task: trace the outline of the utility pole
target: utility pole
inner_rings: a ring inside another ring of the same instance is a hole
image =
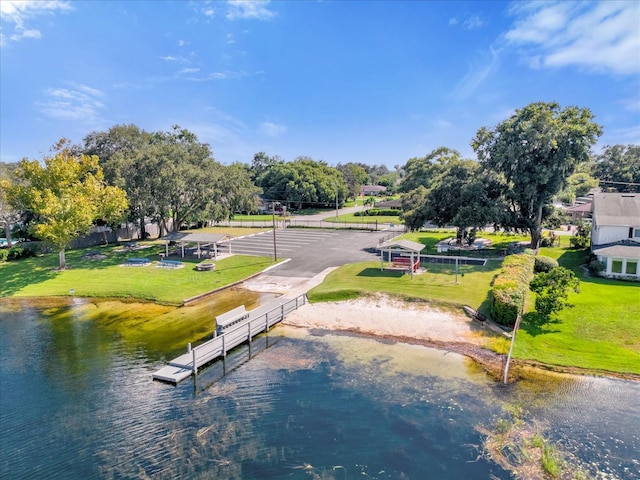
[[[273,234],[273,240],[274,258],[274,262],[277,262],[277,258],[276,237],[276,231],[275,210],[275,203],[276,202],[272,201],[272,214]]]

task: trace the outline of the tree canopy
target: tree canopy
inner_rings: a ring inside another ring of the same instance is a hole
[[[593,114],[586,108],[568,107],[563,109],[555,102],[545,103],[534,103],[516,111],[512,116],[492,129],[480,128],[473,140],[472,145],[484,167],[502,175],[505,183],[505,197],[509,205],[509,226],[529,231],[531,236],[531,247],[537,249],[541,239],[541,228],[543,207],[552,202],[552,198],[560,191],[565,181],[574,171],[577,165],[588,160],[591,146],[595,143],[602,130],[593,120]]]
[[[640,192],[640,145],[614,145],[605,147],[601,154],[597,155],[594,175],[602,181],[604,186],[610,189],[614,189],[619,192]]]
[[[96,220],[115,221],[127,208],[126,193],[118,187],[110,186],[105,183],[103,173],[96,156],[80,155],[73,155],[62,140],[54,156],[45,158],[44,165],[37,161],[22,160],[16,173],[19,182],[5,185],[9,201],[16,209],[29,210],[36,216],[33,231],[37,237],[51,242],[59,251],[60,269],[66,268],[65,250],[74,238],[87,233]]]
[[[265,197],[270,200],[276,200],[294,205],[300,210],[305,204],[318,205],[342,205],[346,198],[348,191],[341,172],[323,162],[319,162],[303,156],[291,162],[276,164],[267,169],[259,179],[259,184],[263,189]]]

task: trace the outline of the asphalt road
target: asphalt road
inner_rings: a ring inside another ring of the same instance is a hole
[[[275,239],[275,251],[278,259],[289,258],[289,261],[269,271],[270,275],[293,277],[311,278],[327,268],[339,266],[349,263],[379,259],[375,248],[381,240],[389,238],[395,233],[389,230],[376,232],[368,231],[324,229],[304,229],[288,228],[276,230]],[[274,256],[274,238],[273,231],[235,239],[231,241],[231,252],[237,254],[244,254],[270,256]]]

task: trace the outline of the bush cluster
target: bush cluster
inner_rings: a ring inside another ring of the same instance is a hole
[[[554,259],[546,256],[539,255],[535,257],[534,269],[534,273],[548,272],[552,269],[559,266],[558,262]]]
[[[354,216],[397,216],[400,214],[400,210],[392,209],[374,209],[376,208],[372,209],[356,212],[355,211]]]
[[[523,311],[526,297],[529,288],[529,284],[534,275],[535,256],[530,253],[522,253],[524,254],[511,255],[506,257],[503,263],[502,269],[495,279],[491,293],[491,311],[493,319],[499,323],[508,326],[514,326],[518,313]]]
[[[24,248],[20,245],[16,245],[8,249],[4,249],[0,250],[0,261],[10,261],[35,256],[35,251],[28,248]]]
[[[594,260],[591,260],[588,266],[590,273],[594,275],[599,276],[602,272],[606,270],[606,265],[602,262],[596,259],[592,259]]]

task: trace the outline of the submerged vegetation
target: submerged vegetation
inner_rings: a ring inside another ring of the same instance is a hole
[[[504,406],[504,415],[498,418],[493,427],[489,429],[483,426],[476,426],[477,430],[484,436],[483,453],[491,460],[513,474],[514,478],[523,480],[538,479],[551,479],[584,480],[591,478],[582,465],[578,465],[578,461],[549,440],[544,434],[545,428],[540,422],[529,421],[524,410],[520,404]]]

